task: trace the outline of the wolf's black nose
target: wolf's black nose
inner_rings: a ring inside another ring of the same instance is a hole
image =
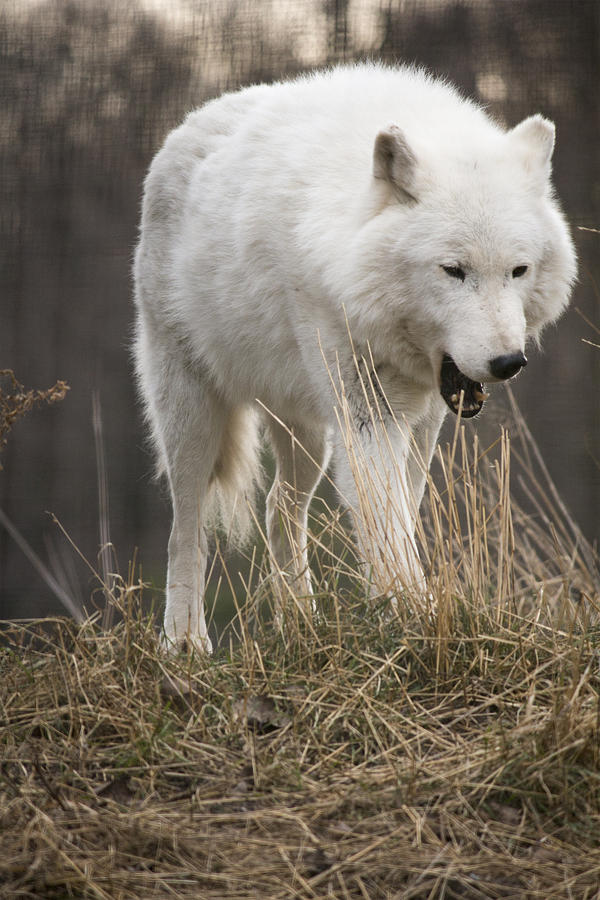
[[[499,356],[491,360],[489,364],[491,374],[496,378],[500,380],[505,380],[510,378],[518,372],[522,368],[527,365],[527,359],[521,351],[517,353],[507,354]]]

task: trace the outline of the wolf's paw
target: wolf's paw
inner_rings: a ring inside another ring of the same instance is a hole
[[[188,633],[181,637],[177,635],[172,635],[164,631],[161,633],[160,644],[162,649],[169,654],[173,655],[181,653],[186,654],[191,653],[212,654],[213,650],[212,643],[208,635],[203,635],[197,634],[193,635]]]

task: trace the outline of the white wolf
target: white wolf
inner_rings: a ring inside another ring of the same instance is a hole
[[[264,419],[276,459],[276,477],[267,499],[267,533],[275,566],[309,590],[305,544],[308,504],[333,451],[336,485],[349,508],[358,508],[358,493],[336,414],[343,381],[355,440],[373,474],[398,493],[393,515],[378,522],[383,540],[400,548],[400,580],[409,585],[421,577],[412,535],[427,468],[446,409],[475,416],[486,399],[481,382],[510,379],[526,364],[525,344],[566,307],[576,270],[573,246],[549,179],[555,126],[537,114],[506,131],[447,84],[413,68],[359,65],[320,72],[288,82],[250,87],[205,104],[169,135],[147,175],[135,269],[137,320],[135,351],[138,376],[161,465],[168,477],[173,502],[164,629],[167,640],[179,643],[186,638],[210,650],[203,609],[207,546],[204,526],[213,500],[238,497],[236,511],[243,515],[257,469],[258,427]],[[390,431],[385,444],[394,467],[375,449],[356,359],[364,359]],[[281,510],[295,525],[281,528]]]

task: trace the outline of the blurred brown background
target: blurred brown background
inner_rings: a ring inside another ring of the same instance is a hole
[[[46,514],[49,510],[58,517],[86,558],[96,565],[100,540],[96,456],[92,424],[92,394],[97,391],[101,402],[112,537],[122,572],[138,546],[145,579],[163,587],[170,512],[165,491],[150,483],[151,466],[133,388],[128,347],[132,322],[130,269],[145,169],[167,133],[193,107],[223,91],[251,82],[280,78],[322,64],[368,57],[421,64],[451,79],[511,125],[536,110],[556,121],[555,181],[580,254],[580,279],[571,309],[556,328],[545,335],[543,356],[532,351],[528,369],[514,390],[567,506],[590,540],[598,539],[600,488],[600,351],[581,340],[600,340],[576,309],[600,328],[600,235],[577,227],[600,228],[600,4],[595,0],[475,0],[471,2],[351,0],[190,0],[9,2],[0,7],[0,368],[10,367],[28,387],[46,388],[62,377],[72,388],[63,404],[33,412],[16,425],[2,458],[0,505],[72,594],[88,603],[94,580]],[[41,615],[60,608],[51,593],[7,533],[0,529],[0,617]],[[501,416],[503,388],[496,388],[487,412],[488,424]]]

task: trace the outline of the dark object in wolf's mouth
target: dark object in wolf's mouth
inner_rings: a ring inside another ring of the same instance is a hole
[[[445,353],[441,366],[441,374],[440,393],[448,406],[454,414],[460,413],[462,418],[470,418],[475,416],[480,412],[487,397],[482,383],[473,381],[460,371],[451,357]],[[461,392],[464,392],[461,408]]]

